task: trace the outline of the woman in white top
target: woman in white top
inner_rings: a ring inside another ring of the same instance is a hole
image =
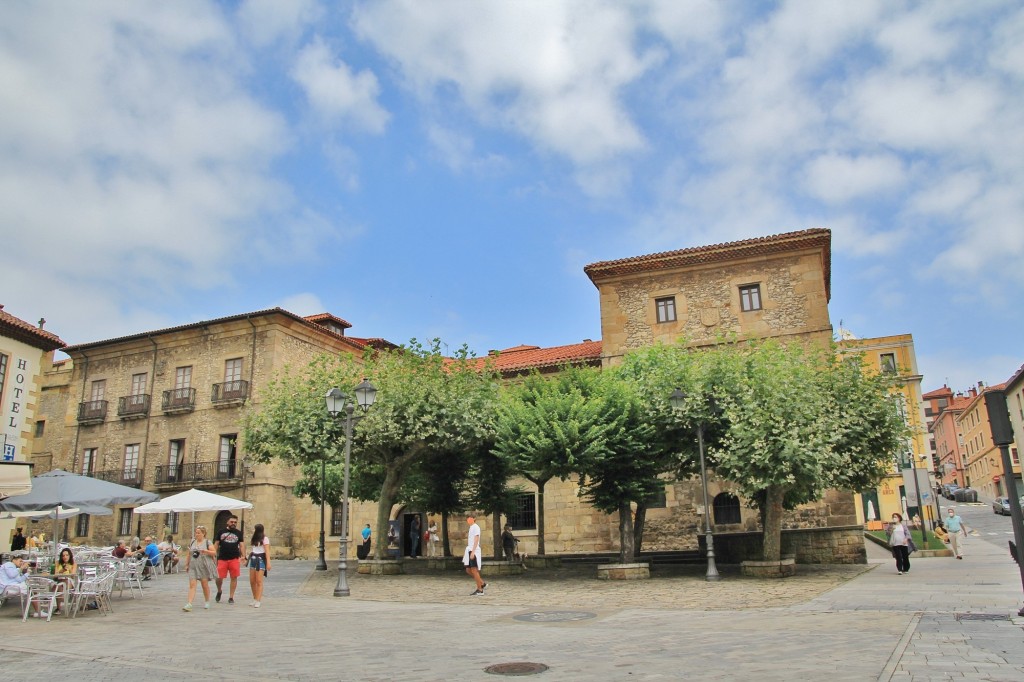
[[[269,537],[265,535],[263,524],[255,524],[250,546],[251,550],[248,561],[250,585],[253,597],[252,607],[259,608],[261,604],[265,578],[270,568],[270,561],[269,557],[270,543]]]
[[[892,523],[889,529],[889,541],[896,564],[898,574],[909,573],[910,563],[909,559],[910,543],[910,532],[902,517],[899,513],[892,514]]]
[[[427,531],[428,533],[428,557],[434,557],[437,553],[437,545],[439,541],[438,528],[436,520],[430,519]]]

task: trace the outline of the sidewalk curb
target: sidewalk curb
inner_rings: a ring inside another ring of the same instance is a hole
[[[897,644],[881,672],[877,678],[878,682],[889,682],[901,660],[921,619],[922,613],[917,611],[911,619],[906,628],[900,640]]]

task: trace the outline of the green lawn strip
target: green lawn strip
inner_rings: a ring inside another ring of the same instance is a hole
[[[932,532],[928,532],[928,547],[921,547],[921,532],[915,529],[912,533],[915,542],[919,549],[941,550],[950,548],[946,544],[936,538]],[[886,543],[888,539],[884,531],[866,531],[871,535],[878,538]]]

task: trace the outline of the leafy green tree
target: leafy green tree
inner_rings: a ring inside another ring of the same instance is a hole
[[[440,341],[435,339],[428,348],[414,341],[397,351],[381,352],[367,358],[363,373],[378,389],[377,403],[366,415],[354,437],[353,447],[362,462],[383,474],[378,500],[377,537],[385,537],[392,506],[398,498],[406,475],[426,461],[446,453],[472,451],[492,437],[495,404],[497,400],[498,384],[492,373],[486,368],[482,371],[463,346],[452,359],[442,356]],[[382,559],[382,545],[378,542],[374,556]]]
[[[761,510],[763,526],[763,559],[776,562],[781,556],[782,511],[820,499],[827,488],[861,488],[878,483],[885,470],[878,462],[891,459],[903,428],[894,416],[885,378],[867,376],[851,363],[837,361],[834,349],[768,342],[721,347],[714,356],[722,383],[714,388],[721,407],[722,436],[710,448],[716,473],[738,485],[742,494]]]
[[[544,490],[547,482],[556,477],[563,480],[580,469],[582,463],[600,454],[604,445],[604,433],[611,427],[601,413],[602,403],[594,398],[599,374],[595,370],[575,367],[565,367],[557,375],[545,377],[536,372],[531,373],[520,383],[507,386],[497,410],[494,452],[508,462],[511,469],[537,486],[538,499],[537,522],[539,555],[545,553],[545,515]]]
[[[592,431],[596,441],[580,464],[580,495],[599,510],[609,514],[616,513],[619,519],[620,563],[628,563],[634,560],[637,546],[633,513],[633,504],[639,509],[655,496],[664,483],[658,478],[668,465],[664,441],[660,437],[656,423],[633,383],[623,380],[617,373],[609,372],[600,376],[590,400],[597,404],[603,423]]]
[[[245,447],[259,462],[277,459],[301,467],[302,475],[295,491],[318,501],[320,459],[326,456],[329,467],[327,500],[340,500],[340,462],[344,447],[343,418],[330,418],[323,398],[330,387],[339,387],[350,395],[361,378],[368,378],[378,389],[376,404],[355,424],[352,447],[352,495],[358,499],[375,499],[378,503],[376,537],[385,539],[392,505],[402,498],[403,483],[410,472],[426,476],[418,467],[429,459],[462,450],[471,450],[490,437],[498,386],[490,372],[481,370],[464,347],[452,359],[442,356],[438,339],[427,348],[413,340],[409,345],[393,351],[367,353],[361,366],[348,358],[322,357],[297,370],[289,368],[261,390],[259,407],[246,413],[244,420]],[[406,496],[428,486],[414,482],[406,491]],[[376,543],[375,558],[383,558],[383,543]]]

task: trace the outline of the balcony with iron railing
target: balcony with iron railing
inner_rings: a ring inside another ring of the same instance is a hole
[[[148,415],[150,406],[151,398],[150,394],[134,394],[120,397],[118,401],[118,416],[122,419],[131,419],[144,418]]]
[[[249,383],[245,380],[236,380],[220,383],[213,384],[211,400],[215,407],[227,407],[244,404],[248,396]]]
[[[169,414],[175,413],[190,412],[195,409],[196,388],[177,388],[169,390],[163,392],[162,411]]]
[[[105,400],[93,400],[91,401],[84,401],[79,403],[77,421],[82,425],[102,423],[106,418],[108,402]]]
[[[155,469],[155,485],[172,487],[177,486],[184,486],[193,487],[197,484],[202,484],[208,486],[219,482],[236,484],[243,472],[241,460],[233,460],[196,462],[190,463],[181,463],[174,465],[157,465]]]
[[[141,488],[143,483],[143,473],[142,468],[125,468],[92,472],[87,475],[97,479],[137,488]]]

